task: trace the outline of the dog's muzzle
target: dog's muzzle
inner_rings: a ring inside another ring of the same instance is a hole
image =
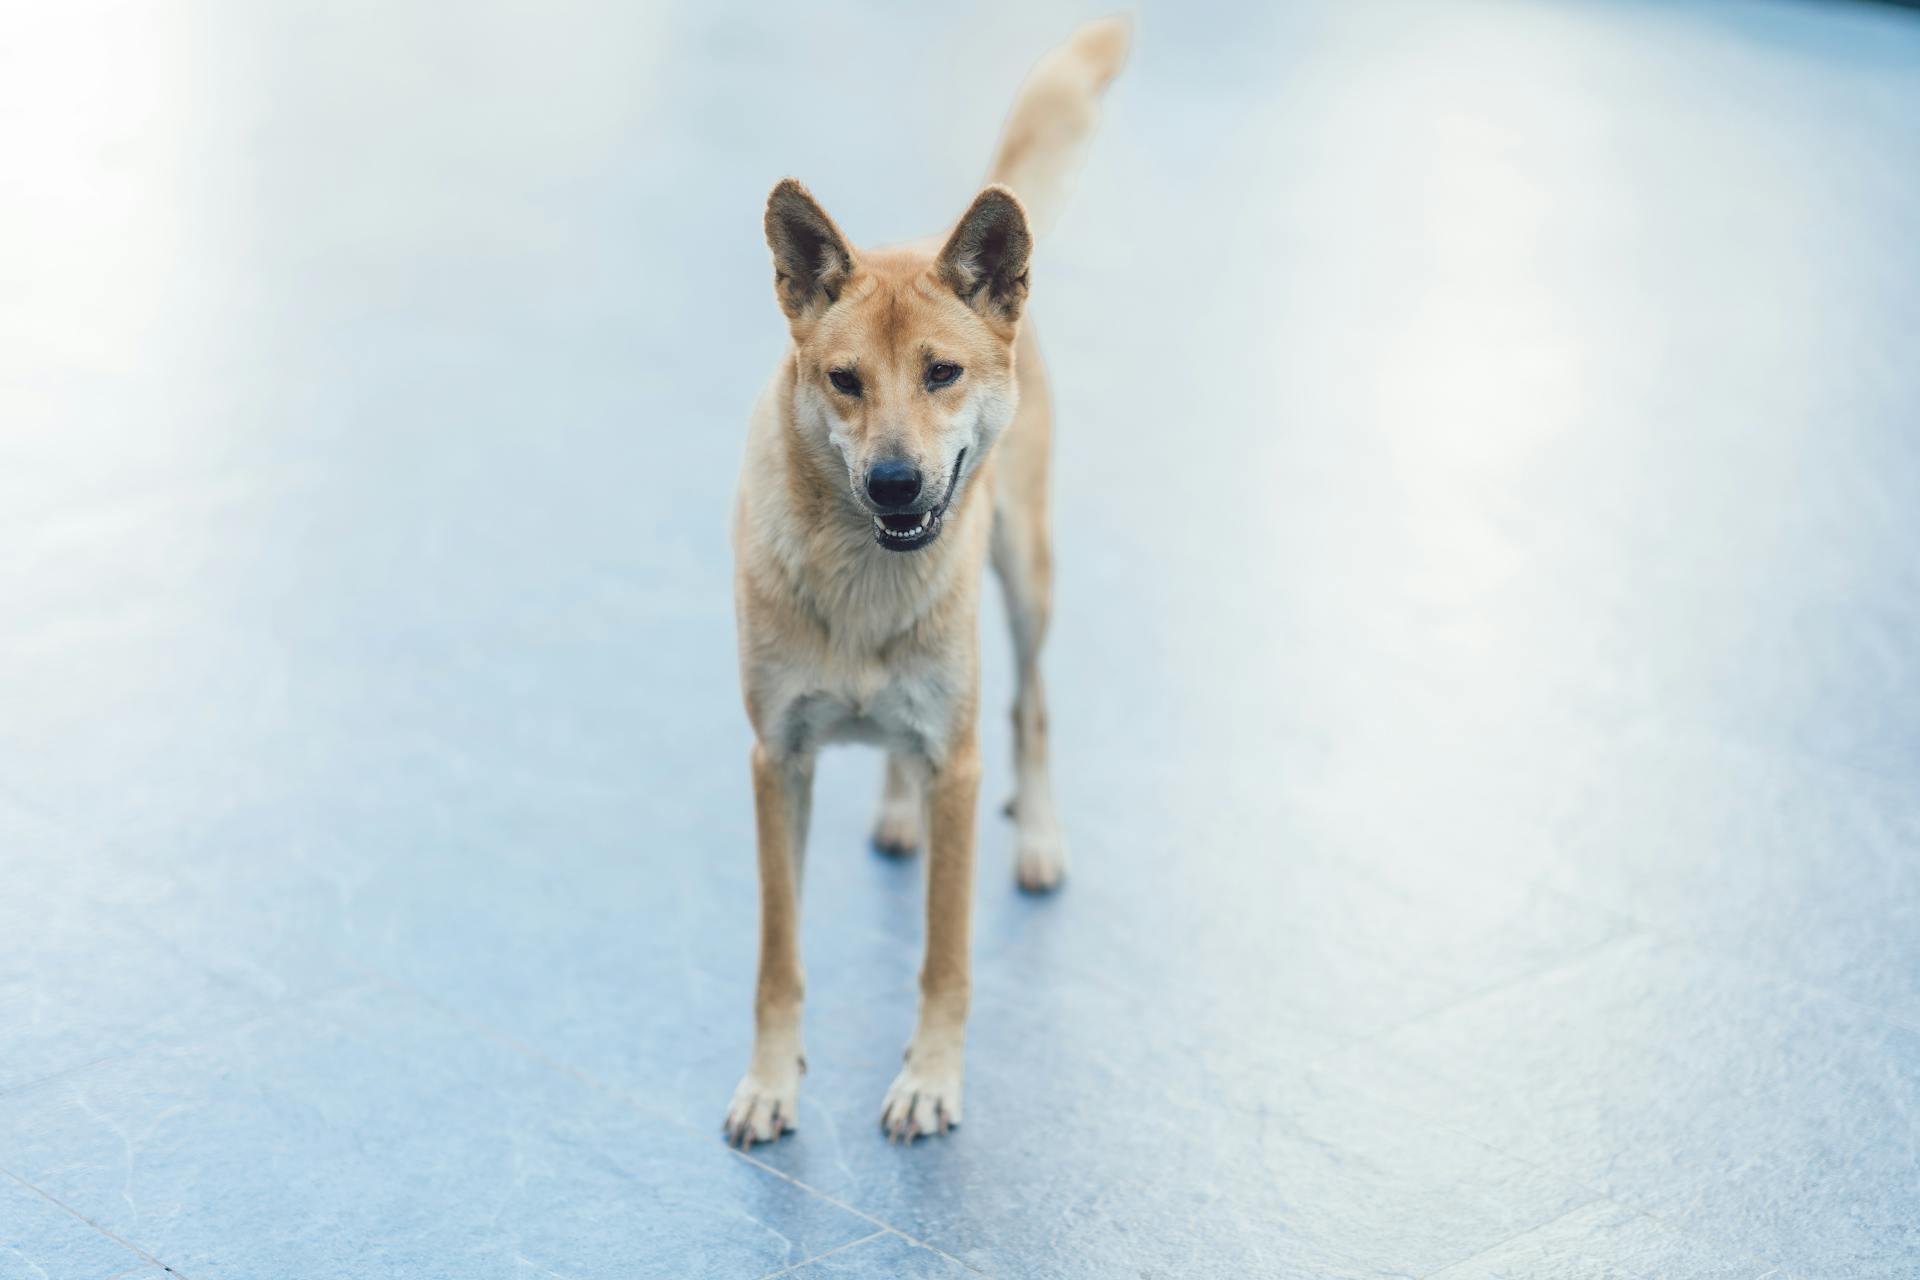
[[[884,548],[896,551],[917,550],[929,544],[937,537],[943,526],[943,519],[956,487],[967,453],[963,448],[956,459],[945,492],[937,504],[918,512],[892,513],[873,517],[875,541]]]

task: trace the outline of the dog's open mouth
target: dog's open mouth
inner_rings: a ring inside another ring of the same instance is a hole
[[[946,491],[937,506],[922,512],[883,515],[874,517],[875,541],[885,548],[898,551],[916,550],[932,542],[942,529],[944,515],[952,498],[964,460],[966,451],[962,449],[955,462]]]
[[[929,511],[907,515],[890,515],[875,518],[876,533],[883,545],[905,546],[920,543],[929,539],[936,530],[939,517],[935,511]]]

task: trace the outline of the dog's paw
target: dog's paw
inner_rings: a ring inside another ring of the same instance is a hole
[[[894,1080],[883,1103],[881,1127],[891,1141],[898,1139],[911,1143],[915,1137],[943,1134],[961,1124],[962,1072],[958,1066],[943,1069],[919,1070],[910,1062]]]
[[[727,1113],[724,1130],[727,1143],[747,1150],[754,1142],[771,1142],[796,1128],[799,1077],[797,1071],[790,1080],[777,1083],[761,1079],[750,1072],[738,1085]]]
[[[921,807],[917,801],[897,801],[890,799],[883,801],[871,838],[874,848],[881,853],[893,857],[909,856],[922,846],[925,832]]]
[[[1065,847],[1057,826],[1049,824],[1043,827],[1021,827],[1016,838],[1015,875],[1019,889],[1029,893],[1048,893],[1058,888],[1064,877],[1067,863]]]

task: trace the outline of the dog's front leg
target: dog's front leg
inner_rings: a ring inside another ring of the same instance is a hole
[[[799,903],[814,765],[811,756],[793,755],[777,758],[756,742],[752,754],[760,892],[760,935],[753,1050],[747,1072],[735,1091],[725,1124],[727,1139],[744,1147],[772,1140],[796,1126],[797,1094],[805,1065],[801,1034],[803,979],[798,947]]]
[[[882,1125],[889,1135],[910,1140],[919,1135],[939,1133],[961,1122],[964,1036],[970,997],[970,921],[973,878],[975,812],[980,772],[977,745],[970,730],[933,772],[928,789],[930,823],[926,944],[917,1027],[907,1049],[905,1065],[892,1085],[883,1104]]]

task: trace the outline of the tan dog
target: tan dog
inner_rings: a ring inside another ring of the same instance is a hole
[[[889,752],[875,844],[893,854],[929,845],[926,946],[918,1024],[882,1108],[882,1127],[909,1140],[960,1123],[977,786],[978,600],[989,552],[1002,584],[1016,648],[1017,882],[1030,891],[1058,885],[1066,865],[1048,782],[1045,710],[1037,658],[1049,617],[1051,564],[1046,505],[1051,418],[1040,353],[1021,322],[1035,222],[1051,212],[1095,122],[1097,96],[1121,67],[1130,33],[1124,18],[1090,23],[1037,65],[1012,109],[986,186],[945,240],[857,253],[806,190],[790,179],[774,187],[764,218],[779,300],[793,341],[752,417],[734,523],[739,648],[746,706],[757,738],[752,754],[762,911],[753,1051],[725,1121],[731,1142],[770,1141],[794,1126],[803,1056],[798,911],[815,751],[834,740],[870,741]]]

